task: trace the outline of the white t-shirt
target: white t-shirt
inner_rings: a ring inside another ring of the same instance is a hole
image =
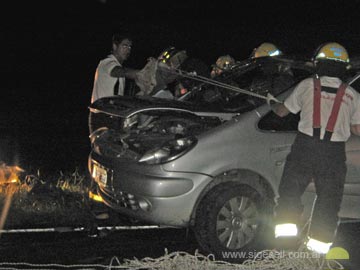
[[[307,78],[297,85],[294,90],[284,103],[285,107],[291,112],[295,114],[300,111],[300,120],[298,126],[298,130],[303,133],[308,135],[313,136],[313,107],[314,87],[313,78]],[[331,141],[347,141],[351,134],[350,131],[350,125],[360,124],[360,96],[352,87],[348,86],[345,92],[331,139]],[[321,90],[321,131],[320,136],[322,140],[325,133],[325,129],[331,112],[336,95],[336,93],[329,93]],[[321,86],[325,86],[334,88],[338,88],[342,82],[339,78],[323,76],[320,78]]]
[[[119,79],[119,90],[118,94],[123,96],[124,92],[125,82],[125,77],[121,77],[119,78],[110,76],[110,73],[113,68],[117,66],[122,66],[118,61],[115,56],[111,54],[104,59],[100,61],[97,67],[95,74],[93,89],[92,93],[91,102],[92,103],[98,99],[107,96],[114,96],[114,86]]]

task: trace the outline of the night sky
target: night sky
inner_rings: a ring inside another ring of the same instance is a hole
[[[87,107],[90,101],[94,72],[99,61],[110,52],[112,33],[117,32],[130,34],[134,41],[131,58],[124,64],[136,68],[142,68],[150,56],[158,56],[163,49],[171,45],[187,51],[189,56],[201,59],[210,66],[220,55],[229,54],[238,60],[246,59],[255,47],[266,41],[275,43],[284,53],[303,56],[310,58],[317,47],[323,42],[332,41],[339,42],[347,48],[350,56],[360,55],[360,1],[289,1],[249,1],[245,0],[229,1],[159,1],[117,0],[55,1],[13,1],[2,8],[1,28],[2,58],[0,65],[1,76],[4,80],[1,86],[2,90],[0,125],[2,135],[0,143],[16,140],[18,154],[23,166],[31,166],[68,167],[77,163],[84,164],[88,150]],[[47,165],[50,159],[52,165]]]

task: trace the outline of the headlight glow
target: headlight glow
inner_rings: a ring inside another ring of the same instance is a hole
[[[139,159],[138,163],[155,164],[159,164],[171,161],[181,156],[194,147],[197,141],[195,137],[186,137],[169,141],[159,148],[152,149],[148,151]]]

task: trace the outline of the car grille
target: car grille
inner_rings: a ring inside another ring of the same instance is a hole
[[[112,192],[104,188],[101,188],[99,186],[97,191],[104,200],[107,203],[116,208],[127,208],[133,210],[137,210],[140,208],[137,200],[134,195],[123,192]]]
[[[105,157],[114,158],[122,158],[130,160],[135,160],[136,162],[139,158],[138,154],[128,149],[125,149],[120,146],[119,145],[106,143],[105,145],[103,144],[98,144],[96,148],[95,149],[97,152]]]
[[[124,143],[119,135],[117,135],[116,131],[111,130],[107,132],[107,133],[96,140],[93,146],[93,149],[96,153],[105,157],[112,158],[122,158],[130,160],[134,160],[136,161],[140,158],[139,154],[138,154],[132,150]]]

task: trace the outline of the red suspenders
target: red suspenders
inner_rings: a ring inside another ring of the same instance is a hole
[[[314,89],[313,108],[313,128],[321,128],[321,118],[320,114],[321,94],[321,86],[320,79],[316,77],[314,79]]]
[[[338,115],[344,94],[347,87],[346,83],[342,83],[337,91],[335,99],[330,116],[328,120],[327,125],[325,131],[329,133],[330,137],[328,139],[330,140],[332,134],[338,117]],[[320,79],[316,77],[314,79],[314,88],[313,111],[313,119],[314,137],[315,137],[315,132],[316,130],[320,131],[321,125],[321,86]],[[319,134],[316,134],[316,135],[320,135],[320,132],[316,132]]]

